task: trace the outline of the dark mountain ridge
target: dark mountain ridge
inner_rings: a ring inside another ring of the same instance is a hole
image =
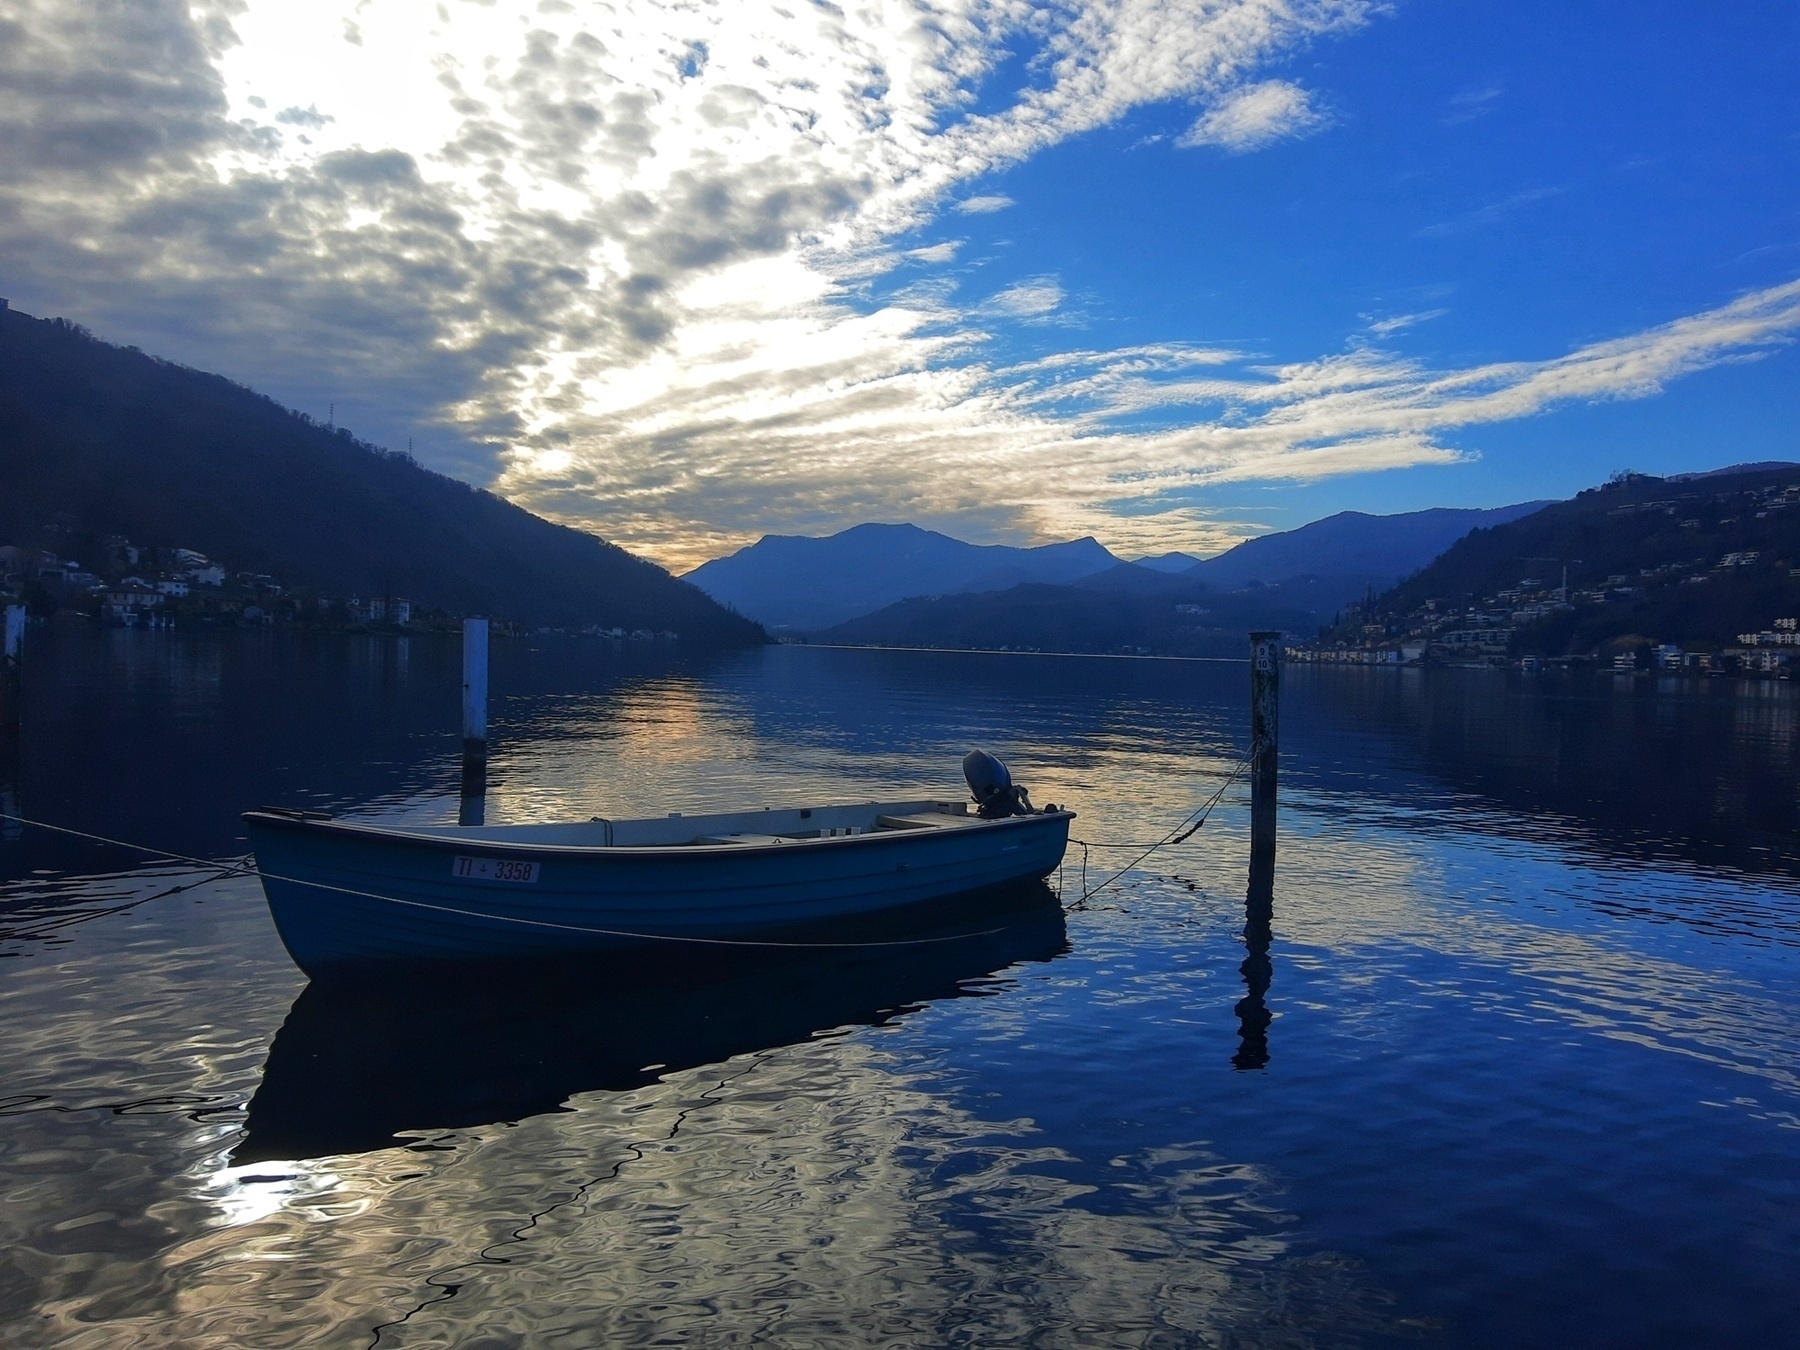
[[[855,645],[1102,654],[1145,654],[1218,657],[1242,655],[1248,627],[1302,628],[1316,622],[1310,612],[1284,602],[1279,588],[1221,596],[1193,583],[1174,588],[1122,589],[1115,579],[1112,585],[1023,585],[1004,591],[909,599],[818,634],[819,641]]]
[[[768,536],[728,557],[710,561],[684,576],[719,602],[772,627],[814,632],[904,599],[930,595],[1002,590],[1024,583],[1064,583],[1117,565],[1119,560],[1091,537],[1029,548],[972,544],[910,524],[865,523],[826,537]]]
[[[1430,562],[1473,529],[1491,527],[1530,515],[1548,504],[1541,500],[1488,509],[1438,508],[1379,516],[1356,511],[1341,512],[1291,530],[1257,537],[1198,564],[1185,574],[1220,589],[1234,589],[1255,582],[1276,583],[1304,576],[1335,579],[1347,600],[1370,587],[1382,591]]]
[[[1246,629],[1271,628],[1311,636],[1343,606],[1417,569],[1474,525],[1529,516],[1543,505],[1535,502],[1488,510],[1437,509],[1382,517],[1349,511],[1282,533],[1252,540],[1176,573],[1140,563],[1120,563],[1061,585],[1030,585],[971,594],[914,597],[820,632],[820,641],[867,645],[1020,649],[1084,653],[1148,653],[1189,656],[1241,656]]]
[[[665,629],[704,643],[764,641],[760,629],[656,566],[586,532],[548,522],[498,497],[305,417],[226,379],[102,342],[75,324],[3,310],[0,317],[0,538],[35,547],[58,517],[95,536],[118,534],[144,546],[194,548],[235,569],[272,574],[284,584],[343,594],[401,595],[455,613],[486,613],[532,624]]]
[[[1445,628],[1467,631],[1485,625],[1506,636],[1489,645],[1521,654],[1560,656],[1592,653],[1622,641],[1697,644],[1717,648],[1734,644],[1739,634],[1767,629],[1776,619],[1800,614],[1800,464],[1736,466],[1724,471],[1668,478],[1629,474],[1509,524],[1473,531],[1425,569],[1380,596],[1327,639],[1372,641],[1427,637]]]

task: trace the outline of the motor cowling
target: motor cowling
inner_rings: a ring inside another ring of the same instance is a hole
[[[965,756],[962,766],[964,775],[978,808],[978,814],[985,818],[999,818],[1029,813],[1033,810],[1026,789],[1014,784],[1009,771],[1002,761],[985,751],[972,750]]]

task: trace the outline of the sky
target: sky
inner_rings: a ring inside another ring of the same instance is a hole
[[[1344,509],[1384,512],[1565,497],[1622,469],[1664,474],[1800,454],[1800,5],[1577,0],[870,0],[617,0],[0,0],[0,291],[19,309],[81,321],[103,337],[223,374],[680,571],[770,534],[824,534],[865,521],[910,521],[978,542],[1038,543],[1090,534],[1122,555],[1218,549]]]

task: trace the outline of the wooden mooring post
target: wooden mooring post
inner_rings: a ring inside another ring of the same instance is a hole
[[[1251,747],[1249,771],[1251,786],[1251,856],[1253,864],[1264,859],[1272,866],[1276,846],[1278,741],[1281,657],[1280,633],[1271,631],[1251,632]]]
[[[463,629],[462,667],[462,769],[459,823],[464,826],[484,824],[487,757],[487,725],[489,626],[487,618],[465,618]]]
[[[11,843],[21,839],[23,826],[19,818],[23,813],[20,794],[22,721],[22,669],[27,609],[22,605],[7,605],[0,614],[0,842]]]
[[[0,743],[15,742],[18,736],[22,715],[22,678],[26,621],[26,608],[20,604],[6,605],[0,624]]]
[[[1260,631],[1251,633],[1251,848],[1244,934],[1246,957],[1240,968],[1247,992],[1234,1008],[1239,1020],[1239,1047],[1231,1062],[1239,1070],[1265,1069],[1270,1059],[1268,1033],[1273,1018],[1266,1003],[1273,972],[1271,962],[1274,864],[1276,847],[1278,738],[1281,653],[1278,632]]]

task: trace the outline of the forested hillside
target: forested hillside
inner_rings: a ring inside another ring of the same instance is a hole
[[[1304,576],[1331,579],[1346,596],[1360,595],[1367,586],[1382,591],[1431,562],[1472,530],[1502,524],[1532,514],[1546,505],[1542,500],[1489,509],[1438,508],[1387,515],[1345,511],[1290,530],[1250,539],[1215,557],[1197,563],[1187,575],[1219,589],[1232,590],[1256,582],[1270,584]]]
[[[196,549],[232,568],[271,574],[285,584],[341,593],[399,594],[456,613],[488,613],[535,625],[596,625],[671,630],[696,641],[737,643],[763,640],[760,629],[659,568],[587,533],[548,522],[493,495],[298,414],[226,379],[104,343],[73,324],[0,310],[0,542],[42,547],[49,527],[60,522],[61,534],[124,535],[137,545]]]
[[[1722,646],[1800,612],[1800,464],[1679,478],[1626,475],[1512,523],[1472,532],[1422,571],[1375,599],[1367,614],[1354,614],[1325,638],[1363,642],[1436,637],[1446,630],[1470,634],[1489,626],[1515,655],[1583,655],[1624,640]]]

